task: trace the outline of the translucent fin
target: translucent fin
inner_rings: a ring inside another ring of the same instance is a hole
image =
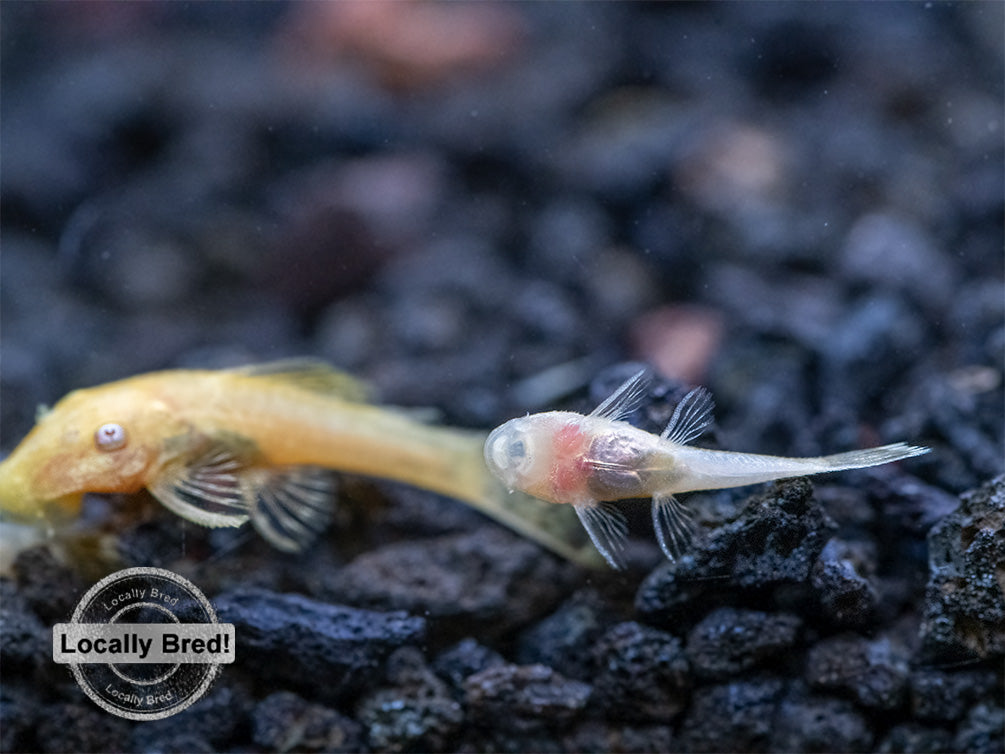
[[[250,513],[253,524],[260,534],[275,548],[288,552],[298,552],[306,548],[330,523],[333,511],[335,486],[331,473],[322,468],[297,466],[274,470],[258,470],[249,473],[246,479],[254,500]]]
[[[190,462],[178,461],[168,465],[147,488],[167,509],[188,520],[207,527],[240,526],[248,520],[248,504],[240,476],[241,465],[228,449],[216,444]]]
[[[575,504],[574,508],[580,520],[595,546],[611,567],[617,570],[622,570],[624,566],[619,554],[623,550],[627,534],[627,524],[623,513],[615,505],[608,503]]]
[[[626,381],[613,393],[592,411],[589,415],[615,421],[620,420],[630,414],[640,406],[645,399],[651,376],[647,369],[642,369]]]
[[[713,422],[713,415],[714,403],[709,391],[703,387],[698,387],[690,391],[678,404],[667,426],[661,435],[661,439],[678,444],[687,444],[703,434]]]
[[[692,538],[692,525],[689,513],[679,501],[671,495],[655,494],[652,501],[652,515],[654,528],[660,547],[666,556],[672,561],[676,560],[683,552],[690,543]]]
[[[862,468],[879,465],[920,455],[930,452],[930,448],[918,446],[913,446],[902,442],[883,446],[852,451],[820,457],[814,460],[826,466],[826,471],[832,471]]]
[[[338,397],[353,402],[368,402],[371,398],[370,390],[363,382],[345,373],[338,370],[321,360],[306,358],[296,358],[237,368],[233,372],[250,376],[277,379],[302,389]]]

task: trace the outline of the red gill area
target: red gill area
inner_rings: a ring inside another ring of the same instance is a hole
[[[587,475],[589,470],[586,461],[586,454],[590,439],[586,433],[582,431],[577,423],[568,423],[553,435],[553,464],[550,475],[555,501],[560,502],[576,502],[587,497]]]

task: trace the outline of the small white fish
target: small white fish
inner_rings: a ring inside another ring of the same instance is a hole
[[[516,489],[548,502],[571,504],[599,552],[613,568],[622,568],[619,556],[628,533],[624,514],[610,501],[651,496],[653,524],[660,548],[673,561],[690,541],[691,527],[689,512],[673,497],[674,493],[734,487],[791,477],[875,466],[927,453],[930,449],[901,443],[813,458],[792,458],[703,449],[687,446],[712,424],[713,401],[708,391],[699,387],[684,396],[663,433],[656,437],[621,420],[637,408],[645,397],[649,375],[642,369],[588,415],[560,411],[540,413],[511,420],[496,428],[486,439],[484,451],[487,467],[511,490]]]

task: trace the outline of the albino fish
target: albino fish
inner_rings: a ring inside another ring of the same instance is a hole
[[[793,458],[704,449],[688,446],[712,424],[713,401],[707,389],[695,388],[677,406],[665,430],[658,437],[622,421],[644,400],[649,377],[644,369],[625,382],[589,415],[559,411],[539,413],[508,421],[489,434],[483,450],[487,467],[511,490],[519,490],[547,502],[571,505],[598,550],[613,568],[623,568],[619,555],[628,534],[624,514],[610,501],[652,497],[652,519],[658,543],[668,559],[675,560],[691,540],[690,513],[673,497],[675,493],[735,487],[784,478],[875,466],[927,453],[929,448],[900,443],[813,458]]]
[[[403,482],[461,500],[569,559],[591,566],[596,560],[571,513],[523,496],[509,496],[481,462],[484,433],[422,423],[411,412],[368,404],[364,385],[322,363],[310,360],[294,360],[228,370],[174,370],[152,373],[75,391],[39,415],[37,425],[0,465],[0,512],[44,526],[79,513],[84,492],[133,494],[145,488],[169,510],[195,523],[213,527],[252,524],[277,549],[294,552],[305,548],[328,524],[334,504],[332,470]]]

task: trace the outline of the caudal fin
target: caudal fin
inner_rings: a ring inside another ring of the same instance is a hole
[[[869,467],[896,461],[928,453],[930,448],[919,446],[913,446],[902,442],[883,446],[840,453],[821,457],[815,460],[824,465],[828,471],[835,471]]]

